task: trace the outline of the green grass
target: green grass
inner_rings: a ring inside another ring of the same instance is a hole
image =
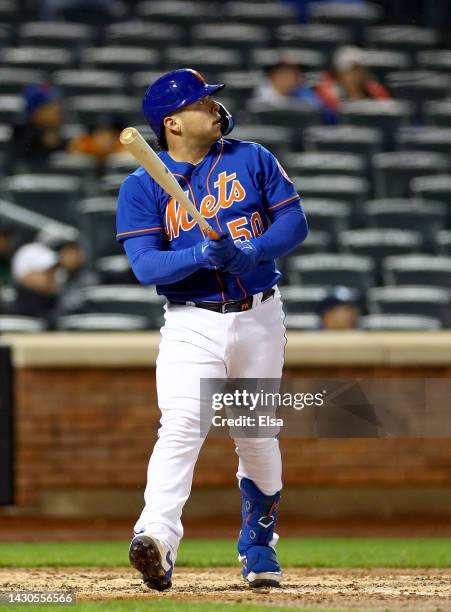
[[[161,600],[157,602],[124,600],[126,601],[101,601],[83,602],[77,603],[76,607],[55,605],[24,606],[14,605],[0,606],[0,610],[21,612],[33,610],[40,612],[54,612],[58,610],[62,612],[81,612],[144,612],[148,611],[169,612],[265,612],[272,610],[279,612],[287,612],[287,607],[277,607],[254,604],[232,603],[224,603],[176,601],[165,601]],[[338,612],[350,612],[345,610],[310,608],[296,608],[296,612]],[[354,612],[360,611],[353,609]]]
[[[281,562],[284,566],[303,567],[451,567],[451,538],[414,538],[410,539],[392,538],[289,538],[282,539],[277,548]],[[47,542],[25,543],[0,543],[0,566],[30,567],[49,566],[92,566],[115,567],[128,566],[128,542]],[[177,562],[177,566],[195,566],[199,567],[238,566],[235,542],[230,540],[188,539],[182,541]]]

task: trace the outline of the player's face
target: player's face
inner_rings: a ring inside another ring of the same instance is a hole
[[[186,139],[202,142],[215,142],[221,135],[221,126],[219,110],[219,106],[209,95],[199,100],[182,108],[173,115],[173,119],[177,122],[179,133]]]

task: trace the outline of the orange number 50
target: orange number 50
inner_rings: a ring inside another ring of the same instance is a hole
[[[233,240],[247,241],[253,237],[252,232],[248,228],[248,221],[246,217],[242,216],[227,223],[230,234]],[[253,231],[254,237],[257,237],[263,233],[264,229],[261,218],[258,212],[253,212],[251,219],[251,227]]]

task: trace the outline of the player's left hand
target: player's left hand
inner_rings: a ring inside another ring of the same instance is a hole
[[[252,271],[258,265],[258,252],[256,247],[249,241],[243,241],[235,243],[236,252],[226,263],[222,268],[224,272],[227,272],[235,276],[242,276]]]

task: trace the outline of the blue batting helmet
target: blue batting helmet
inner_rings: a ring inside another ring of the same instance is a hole
[[[225,86],[224,84],[208,85],[201,74],[193,69],[185,68],[170,72],[157,79],[153,84],[149,86],[145,93],[142,106],[144,115],[146,119],[157,136],[160,138],[163,119],[172,112],[196,101],[206,96],[214,94]]]

